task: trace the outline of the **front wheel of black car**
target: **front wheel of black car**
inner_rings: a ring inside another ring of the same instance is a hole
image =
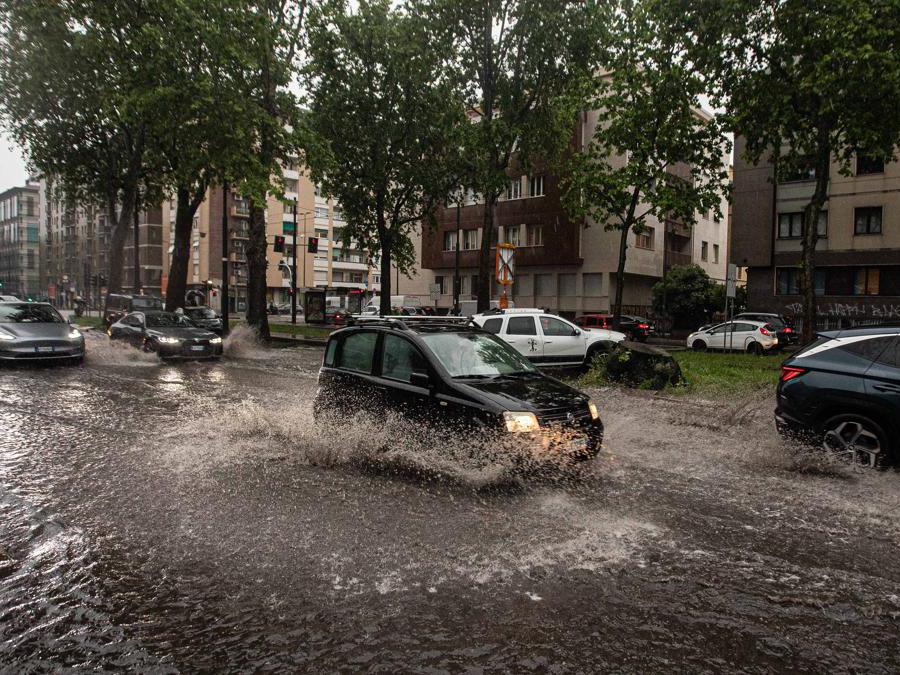
[[[855,414],[841,414],[826,420],[821,427],[822,435],[822,447],[835,456],[849,463],[857,464],[866,468],[883,468],[890,463],[891,457],[889,437],[881,426],[873,420],[863,415]]]

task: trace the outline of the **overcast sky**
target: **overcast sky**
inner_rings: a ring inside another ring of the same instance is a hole
[[[25,166],[21,151],[11,143],[4,134],[0,134],[0,192],[4,191],[9,188],[24,185],[27,177]]]

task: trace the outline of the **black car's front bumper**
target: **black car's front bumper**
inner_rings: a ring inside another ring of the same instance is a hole
[[[156,343],[154,346],[155,350],[160,357],[166,359],[197,359],[216,358],[221,357],[223,352],[222,343],[211,344],[209,343],[200,343],[189,341],[183,341],[179,343]]]
[[[591,459],[597,455],[603,447],[604,428],[600,419],[592,419],[589,410],[566,410],[550,413],[537,414],[540,430],[536,435],[538,446],[538,455],[557,454],[579,461]]]

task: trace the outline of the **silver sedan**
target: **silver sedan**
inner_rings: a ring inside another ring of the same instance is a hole
[[[0,360],[14,361],[37,360],[63,360],[73,362],[79,362],[83,360],[85,352],[85,341],[81,332],[66,321],[51,305],[46,303],[0,302]]]

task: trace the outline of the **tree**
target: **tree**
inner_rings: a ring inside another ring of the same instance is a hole
[[[804,210],[800,273],[803,299],[803,339],[814,337],[817,315],[814,282],[816,247],[820,236],[817,224],[828,200],[831,163],[836,162],[840,173],[849,174],[853,157],[861,154],[890,161],[900,140],[900,2],[896,0],[834,0],[812,3],[805,0],[733,0],[725,4],[716,0],[671,2],[674,12],[687,18],[684,34],[694,49],[694,61],[709,74],[717,101],[727,108],[734,131],[746,139],[746,158],[753,163],[770,160],[775,164],[776,180],[803,173],[814,178],[814,188]]]
[[[391,262],[406,274],[415,261],[410,232],[416,225],[433,217],[434,209],[444,202],[459,180],[456,170],[465,125],[462,102],[442,75],[440,53],[419,34],[420,24],[401,9],[392,9],[389,0],[360,0],[357,10],[351,12],[343,1],[327,2],[312,14],[309,29],[309,65],[306,76],[310,107],[306,122],[318,146],[307,154],[313,178],[341,204],[346,222],[341,235],[344,247],[358,246],[373,260],[380,256],[382,316],[391,312]]]
[[[0,52],[0,118],[14,140],[26,150],[31,167],[53,178],[68,200],[101,205],[111,227],[108,285],[111,292],[121,291],[124,243],[136,210],[143,204],[159,203],[157,172],[145,116],[149,78],[154,71],[141,65],[155,59],[155,44],[146,28],[153,22],[157,3],[139,0],[65,2],[61,0],[43,0],[32,2],[4,2],[0,9],[3,48]]]
[[[537,156],[548,163],[565,150],[571,140],[576,111],[568,95],[575,84],[587,76],[592,56],[602,42],[602,22],[593,19],[597,3],[564,0],[416,0],[414,10],[431,29],[432,44],[443,41],[449,42],[447,70],[457,78],[464,92],[467,111],[474,124],[471,157],[476,167],[475,180],[484,208],[478,274],[477,307],[480,312],[489,308],[495,207],[508,182],[507,170],[517,158],[526,169]]]
[[[600,77],[595,78],[587,103],[588,109],[597,111],[597,125],[586,147],[568,158],[562,172],[563,202],[572,217],[591,218],[607,230],[620,232],[616,284],[613,314],[618,320],[622,306],[629,233],[643,233],[651,216],[664,223],[666,231],[670,220],[693,226],[698,213],[713,210],[721,216],[719,205],[728,180],[724,157],[728,151],[728,141],[717,119],[700,112],[704,81],[684,62],[679,36],[654,11],[654,3],[631,0],[615,0],[604,18],[614,36]]]
[[[720,285],[713,281],[701,267],[695,264],[672,267],[659,282],[652,287],[652,299],[654,311],[661,315],[666,315],[672,318],[674,328],[696,329],[700,325],[708,320],[717,311],[724,308],[724,301],[720,297],[717,289]]]

